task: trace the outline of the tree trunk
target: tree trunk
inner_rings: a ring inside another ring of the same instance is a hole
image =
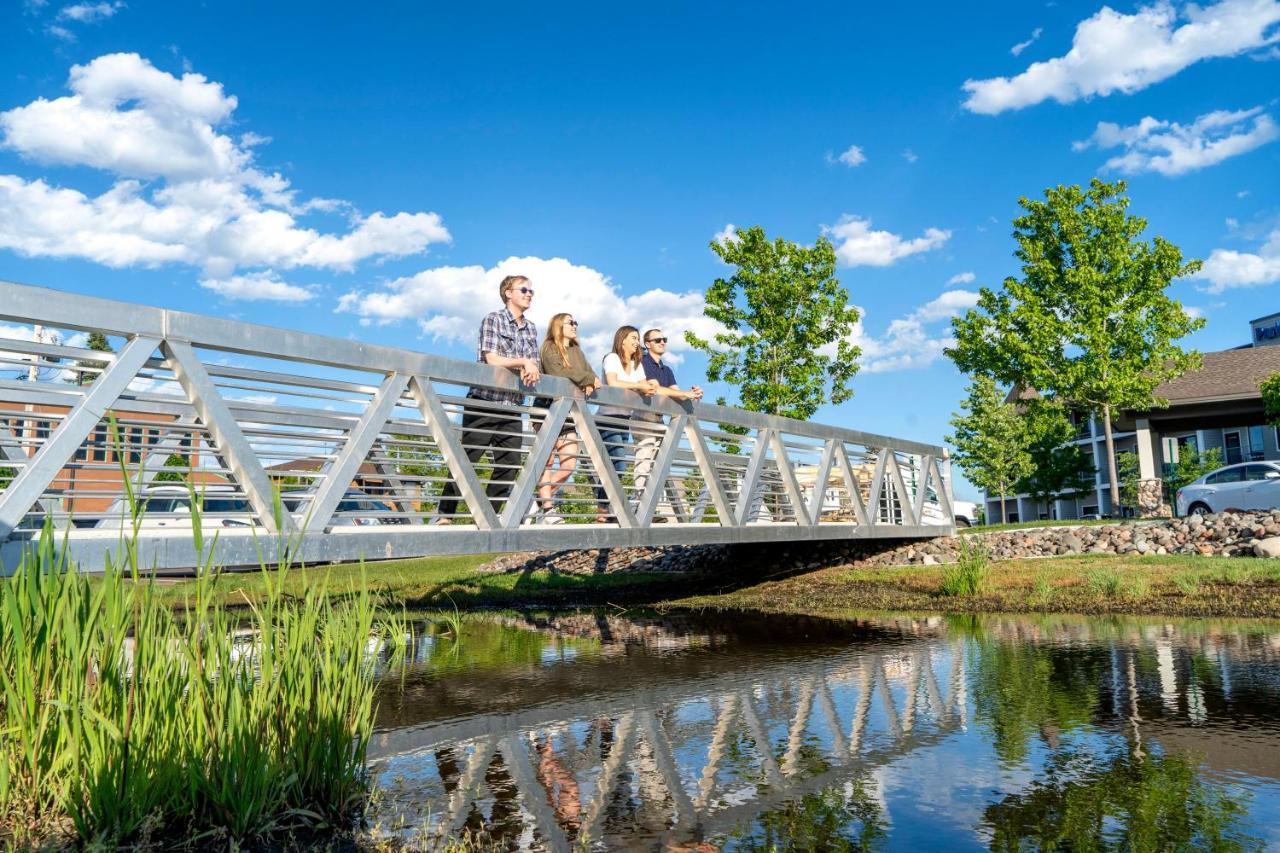
[[[1001,483],[1001,524],[1007,524],[1007,488],[1005,484]]]
[[[1103,407],[1104,431],[1111,499],[1112,503],[1112,514],[1118,517],[1120,513],[1120,494],[1111,417],[1110,405],[1106,403]]]

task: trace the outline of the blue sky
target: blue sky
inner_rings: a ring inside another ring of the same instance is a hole
[[[700,295],[723,268],[708,241],[749,224],[806,244],[826,232],[840,251],[840,277],[865,317],[857,336],[865,351],[852,402],[820,412],[822,421],[940,442],[964,382],[944,356],[949,317],[1015,269],[1009,232],[1018,197],[1097,176],[1128,179],[1134,210],[1191,256],[1208,260],[1204,277],[1174,285],[1174,295],[1209,321],[1190,343],[1206,351],[1245,343],[1249,319],[1280,309],[1280,123],[1280,0],[1222,0],[1202,5],[1058,3],[857,7],[849,5],[658,4],[640,8],[412,5],[61,2],[26,0],[0,8],[0,278],[468,357],[476,323],[502,273],[524,269],[536,281],[535,315],[574,309],[596,348],[620,321],[705,330]],[[701,381],[702,357],[677,350],[684,383]]]

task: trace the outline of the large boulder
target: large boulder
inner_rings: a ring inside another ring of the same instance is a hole
[[[1275,536],[1256,541],[1253,545],[1253,550],[1254,556],[1264,558],[1280,558],[1280,536]]]

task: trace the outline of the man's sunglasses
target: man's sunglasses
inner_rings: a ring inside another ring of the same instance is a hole
[[[647,340],[647,343],[662,343],[664,344],[668,342],[668,337],[659,337],[657,338],[652,338]]]
[[[531,296],[534,295],[534,290],[530,288],[526,287],[521,287],[517,290],[522,294]]]

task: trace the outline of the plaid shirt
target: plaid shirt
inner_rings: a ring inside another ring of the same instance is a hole
[[[478,363],[486,363],[485,354],[491,352],[510,358],[532,358],[536,363],[540,357],[535,324],[525,316],[523,326],[518,324],[508,308],[498,311],[492,312],[484,317],[480,329],[477,356]],[[524,405],[524,395],[518,392],[504,391],[472,386],[468,396],[477,399],[517,406]]]

